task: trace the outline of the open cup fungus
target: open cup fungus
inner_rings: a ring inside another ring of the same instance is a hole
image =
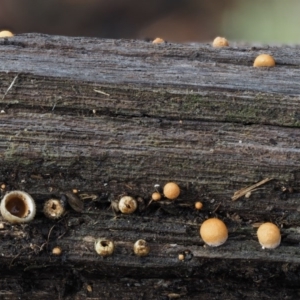
[[[16,190],[8,193],[2,199],[0,207],[1,213],[4,219],[13,224],[23,223],[27,223],[33,220],[35,216],[36,212],[36,207],[34,199],[27,193],[23,191]]]

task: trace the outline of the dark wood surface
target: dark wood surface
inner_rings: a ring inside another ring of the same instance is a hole
[[[270,299],[297,299],[300,273],[300,229],[299,202],[300,156],[299,140],[300,48],[285,46],[234,45],[225,49],[214,49],[208,44],[167,44],[156,45],[143,41],[61,37],[35,34],[28,34],[0,40],[0,182],[7,186],[2,192],[17,189],[27,191],[36,199],[38,210],[35,220],[27,225],[11,225],[4,221],[1,231],[0,260],[1,270],[0,299],[30,298],[37,299],[100,299],[170,299],[177,297],[184,299]],[[58,221],[50,221],[42,213],[43,202],[51,197],[59,197],[71,189],[78,189],[86,205],[83,213],[77,213],[69,207],[65,216]],[[229,227],[229,240],[219,248],[206,248],[199,236],[199,225],[210,216],[220,217]],[[272,221],[281,228],[282,244],[276,250],[262,250],[256,239],[257,225],[265,221]],[[181,193],[177,200],[148,204],[155,184],[162,186],[169,181],[175,181],[180,185]],[[111,201],[118,200],[124,193],[140,199],[138,211],[132,215],[115,215],[110,207]],[[96,237],[112,238],[117,244],[114,256],[101,258],[94,251],[93,242]],[[253,59],[260,53],[273,54],[277,64],[273,69],[252,68]],[[236,191],[266,178],[273,179],[253,191],[249,198],[242,197],[234,202],[230,199]],[[134,257],[132,250],[133,243],[140,238],[146,239],[151,247],[150,256],[142,258]],[[188,250],[193,254],[192,260],[178,261],[178,254]],[[57,245],[63,249],[62,257],[54,257],[50,251]],[[204,207],[201,211],[194,210],[194,201],[203,201]]]

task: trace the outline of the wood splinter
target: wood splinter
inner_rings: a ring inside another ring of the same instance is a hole
[[[265,179],[255,184],[245,188],[243,188],[235,192],[231,199],[233,200],[231,201],[235,201],[241,197],[246,195],[247,193],[252,191],[256,188],[272,180],[274,178],[265,178]]]

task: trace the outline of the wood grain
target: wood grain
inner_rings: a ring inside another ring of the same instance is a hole
[[[38,213],[35,220],[28,225],[12,226],[3,221],[4,227],[1,231],[0,264],[14,283],[10,287],[2,280],[0,284],[4,299],[14,299],[22,294],[27,278],[35,278],[38,283],[26,287],[36,300],[44,290],[43,299],[53,299],[53,294],[62,299],[91,299],[95,297],[117,299],[121,294],[124,299],[172,299],[176,293],[182,298],[195,299],[200,296],[216,299],[223,293],[229,299],[236,299],[240,296],[261,299],[277,296],[294,298],[298,291],[300,254],[299,245],[299,181],[300,175],[299,124],[299,83],[300,47],[276,47],[234,44],[226,49],[213,49],[209,44],[169,44],[155,45],[143,41],[61,37],[36,34],[28,34],[0,40],[0,123],[0,182],[6,185],[2,195],[8,190],[19,189],[27,191],[37,200]],[[46,219],[42,212],[43,202],[50,197],[58,197],[76,187],[84,201],[84,211],[81,215],[69,207],[66,215],[57,222]],[[199,225],[210,216],[220,217],[229,226],[229,241],[220,248],[206,248],[199,236]],[[256,223],[272,221],[282,229],[282,245],[273,251],[263,251],[256,240]],[[152,203],[148,206],[155,184],[162,186],[170,180],[180,184],[181,193],[177,201]],[[110,207],[111,201],[117,200],[124,193],[140,199],[138,212],[128,216],[114,214]],[[93,239],[104,236],[116,241],[116,254],[103,260],[93,251]],[[277,65],[270,69],[259,69],[251,67],[255,58],[260,53],[272,53]],[[140,258],[133,256],[132,244],[142,237],[150,243],[151,252],[148,257]],[[249,197],[230,201],[235,192],[258,182],[266,178],[274,178],[253,191]],[[177,255],[188,249],[193,255],[192,260],[180,262]],[[63,257],[53,257],[50,250],[57,245],[63,248]],[[200,200],[204,205],[203,211],[194,211],[194,202]],[[86,291],[86,284],[94,285],[93,295]],[[231,287],[241,282],[237,292],[232,292]],[[216,284],[216,291],[203,286]],[[46,287],[55,286],[52,294]],[[145,293],[146,285],[153,293]],[[128,286],[134,286],[133,291],[128,291]]]

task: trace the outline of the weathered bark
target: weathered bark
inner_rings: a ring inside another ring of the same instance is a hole
[[[0,41],[1,118],[0,137],[1,160],[0,169],[0,181],[6,184],[6,190],[18,189],[27,191],[36,199],[38,210],[35,220],[27,225],[13,226],[5,222],[1,233],[0,260],[2,272],[0,289],[4,299],[17,299],[21,295],[35,299],[53,299],[53,294],[62,299],[108,298],[139,299],[167,299],[179,295],[183,298],[199,299],[200,295],[210,299],[271,298],[297,297],[300,273],[299,198],[300,155],[299,144],[299,81],[300,49],[296,47],[270,47],[236,46],[224,49],[213,49],[210,45],[196,44],[167,44],[159,45],[138,41],[73,38],[28,34]],[[76,213],[70,207],[67,213],[60,221],[50,221],[41,212],[44,201],[53,196],[57,197],[75,187],[85,202],[84,213]],[[219,248],[206,248],[199,236],[199,224],[209,216],[217,216],[226,222],[230,233],[228,242]],[[282,228],[282,245],[273,251],[263,251],[257,242],[255,223],[272,220]],[[133,215],[115,217],[110,207],[110,202],[119,198],[122,193],[142,198],[138,212]],[[181,196],[176,200],[148,204],[155,184],[163,185],[172,179],[181,186]],[[95,254],[92,239],[103,236],[116,241],[116,251],[113,256],[103,259]],[[273,69],[255,69],[251,63],[258,53],[270,52],[278,63]],[[251,197],[230,201],[235,191],[264,179],[274,179],[252,192]],[[131,246],[140,237],[150,242],[151,254],[144,258],[134,257]],[[193,259],[182,262],[178,260],[178,254],[187,249],[193,253]],[[56,244],[63,248],[63,256],[58,258],[51,255],[51,250]],[[195,211],[193,205],[196,200],[202,200],[204,210]],[[93,291],[87,292],[87,285],[92,285]]]

